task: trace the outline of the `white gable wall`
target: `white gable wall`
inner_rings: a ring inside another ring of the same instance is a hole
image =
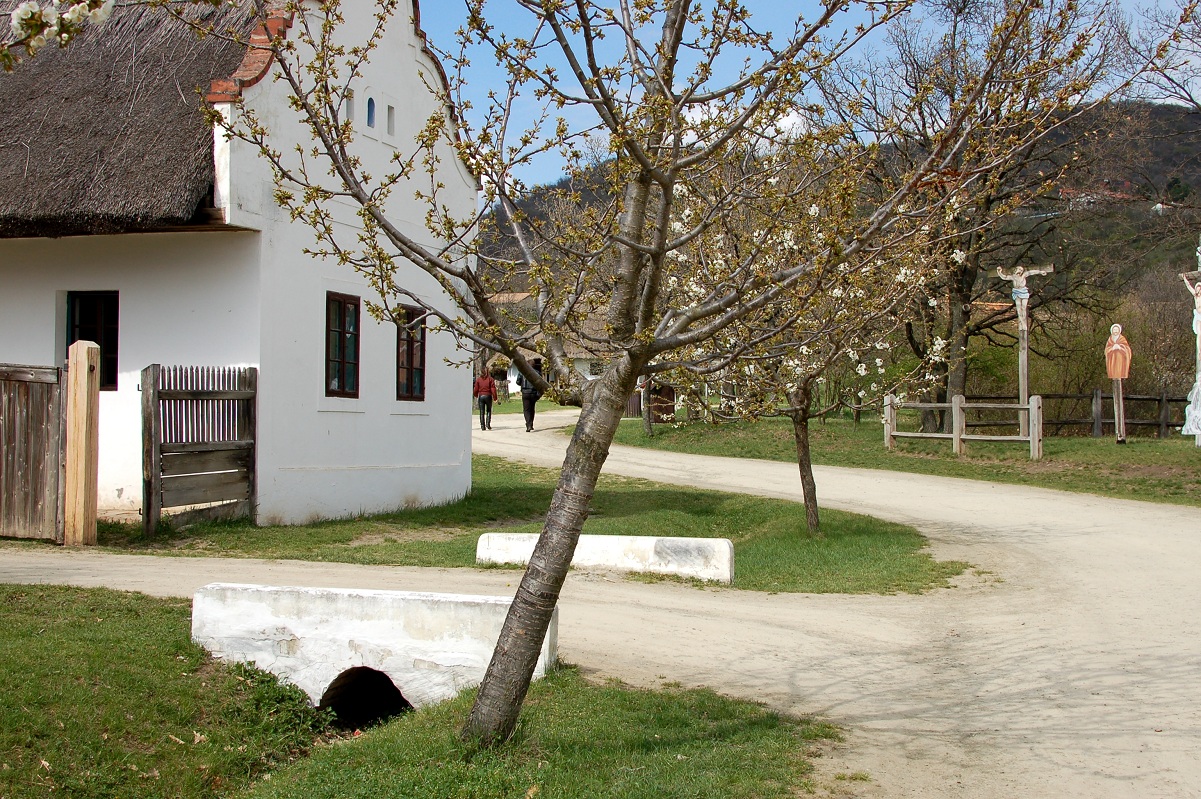
[[[366,317],[365,301],[377,299],[365,280],[348,267],[302,254],[316,243],[309,228],[291,222],[273,202],[270,170],[250,146],[234,140],[228,146],[230,184],[226,221],[263,230],[258,482],[260,522],[294,522],[453,501],[470,489],[470,369],[446,365],[445,359],[464,359],[450,334],[430,332],[427,339],[425,400],[396,401],[396,328],[390,322],[378,323]],[[430,78],[434,67],[420,55],[407,13],[396,14],[387,46],[375,55],[363,87],[356,91],[356,148],[369,174],[384,175],[394,146],[410,144],[434,104],[414,72],[415,59]],[[325,308],[327,291],[362,297],[360,396],[356,400],[325,396]],[[309,137],[287,107],[284,83],[267,78],[244,91],[244,99],[279,141]],[[443,200],[469,214],[476,205],[475,181],[448,151],[441,181],[448,186]],[[417,240],[431,241],[422,224],[426,210],[405,188],[396,189],[389,210],[390,218]],[[411,264],[399,262],[398,283],[448,311],[453,305],[435,281]],[[366,130],[367,97],[376,99],[376,129]],[[387,135],[387,106],[394,107],[394,135]],[[347,30],[348,40],[362,41],[368,32]],[[339,219],[354,220],[348,204],[339,212]],[[354,241],[350,228],[339,226],[348,244]]]
[[[257,365],[259,345],[259,280],[257,264],[260,236],[249,232],[167,233],[39,239],[0,239],[0,362],[62,366],[66,348],[66,295],[68,291],[119,291],[118,390],[101,392],[99,503],[102,508],[134,510],[141,506],[142,495],[140,370],[151,363],[202,365]]]

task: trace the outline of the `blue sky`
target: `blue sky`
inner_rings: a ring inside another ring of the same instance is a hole
[[[800,3],[777,0],[747,0],[746,5],[752,13],[752,26],[759,30],[772,31],[782,41],[793,31],[798,13],[812,19],[822,12],[821,4],[809,0]],[[466,16],[466,7],[461,0],[449,0],[436,4],[430,0],[421,4],[421,23],[431,42],[438,47],[451,50],[456,49],[455,30],[463,24]],[[477,111],[468,118],[476,117],[486,103],[487,91],[502,91],[508,75],[497,66],[489,52],[472,53],[472,66],[468,76],[468,94]],[[514,35],[528,34],[530,30],[527,14],[507,0],[492,0],[487,7],[489,22],[498,29]],[[529,183],[543,183],[555,181],[561,174],[560,161],[548,156],[520,174]],[[541,109],[541,104],[531,97],[523,102],[522,116],[533,120]],[[576,118],[587,119],[586,112],[580,112]],[[848,16],[852,24],[862,18]],[[841,31],[845,23],[832,30]],[[730,75],[736,66],[730,65]]]

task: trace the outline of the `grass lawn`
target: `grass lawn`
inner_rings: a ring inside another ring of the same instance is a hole
[[[304,754],[326,728],[326,717],[311,708],[299,689],[281,687],[273,677],[245,668],[231,668],[214,662],[190,640],[190,602],[96,589],[0,585],[0,798],[19,799],[61,796],[94,799],[180,798],[217,797],[247,785],[255,776]]]
[[[514,741],[495,752],[479,752],[459,742],[457,734],[472,696],[405,715],[354,738],[328,731],[325,716],[310,708],[303,694],[258,671],[217,664],[189,641],[189,603],[98,589],[0,585],[0,784],[3,799],[40,799],[58,796],[86,799],[191,799],[239,796],[350,799],[354,797],[412,797],[446,799],[541,796],[550,797],[792,797],[810,789],[806,754],[813,740],[835,738],[838,732],[825,722],[783,719],[757,705],[725,699],[705,690],[632,690],[616,684],[589,685],[572,669],[561,669],[533,686]]]
[[[515,738],[497,751],[470,751],[456,736],[470,706],[471,693],[453,701],[403,716],[354,740],[327,747],[261,782],[242,796],[257,799],[492,799],[521,797],[660,799],[708,797],[759,799],[794,797],[812,792],[806,753],[814,740],[837,737],[835,729],[821,722],[785,719],[756,705],[726,699],[706,690],[636,691],[618,684],[590,685],[571,669],[561,669],[532,685]]]
[[[1043,461],[1030,462],[1027,447],[1019,443],[969,442],[967,457],[955,458],[949,440],[899,440],[897,450],[890,453],[884,448],[882,427],[874,417],[866,417],[858,426],[845,418],[811,423],[812,458],[816,464],[890,470],[1030,485],[1132,499],[1201,506],[1201,449],[1196,448],[1191,437],[1133,438],[1123,447],[1110,438],[1045,437]],[[656,425],[656,435],[648,440],[642,432],[640,420],[624,420],[615,439],[617,443],[688,453],[744,457],[795,462],[795,449],[791,421],[784,419],[765,419],[755,422],[711,424]],[[916,429],[916,422],[912,420],[900,429]]]
[[[849,513],[823,512],[824,537],[816,540],[805,535],[804,506],[784,501],[669,486],[629,478],[602,476],[584,532],[591,534],[634,535],[655,534],[729,538],[735,543],[736,588],[786,592],[856,593],[917,592],[947,584],[947,579],[964,571],[966,563],[934,561],[924,549],[925,539],[911,528]],[[139,526],[105,523],[100,527],[99,542],[105,549],[156,554],[250,557],[377,564],[449,567],[474,567],[476,539],[483,532],[539,532],[558,472],[479,455],[474,458],[473,490],[466,499],[446,506],[299,526],[254,528],[244,523],[205,523],[143,539]]]
[[[493,403],[493,414],[522,414],[523,408],[520,393],[513,393],[508,400],[501,400]],[[562,410],[563,406],[556,402],[546,399],[540,399],[535,406],[535,420],[540,412],[556,410]],[[478,421],[478,410],[475,410],[475,417]]]

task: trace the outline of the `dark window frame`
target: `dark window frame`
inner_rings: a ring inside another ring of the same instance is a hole
[[[67,319],[66,344],[68,348],[78,340],[94,341],[100,348],[100,391],[118,391],[120,316],[119,290],[103,291],[67,291]],[[91,306],[85,309],[84,304]]]
[[[419,308],[402,305],[400,309],[404,316],[396,323],[397,334],[396,357],[396,401],[424,401],[426,393],[428,372],[426,358],[427,327],[424,320],[425,312]],[[416,329],[410,329],[410,326],[420,320]]]
[[[361,358],[361,345],[362,309],[360,297],[336,292],[326,292],[326,304],[324,380],[326,396],[358,399],[362,377]],[[353,308],[354,329],[347,329],[347,308]],[[333,311],[335,306],[338,310],[336,316]]]

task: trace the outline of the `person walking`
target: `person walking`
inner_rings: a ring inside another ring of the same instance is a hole
[[[542,393],[540,389],[520,373],[517,378],[517,383],[521,390],[523,411],[526,427],[526,432],[532,432],[535,414],[536,404]],[[532,364],[535,370],[541,373],[542,365],[541,359],[535,359]]]
[[[475,379],[473,385],[473,395],[476,399],[479,411],[479,417],[481,430],[491,430],[492,404],[498,397],[497,384],[489,372],[483,371]]]

